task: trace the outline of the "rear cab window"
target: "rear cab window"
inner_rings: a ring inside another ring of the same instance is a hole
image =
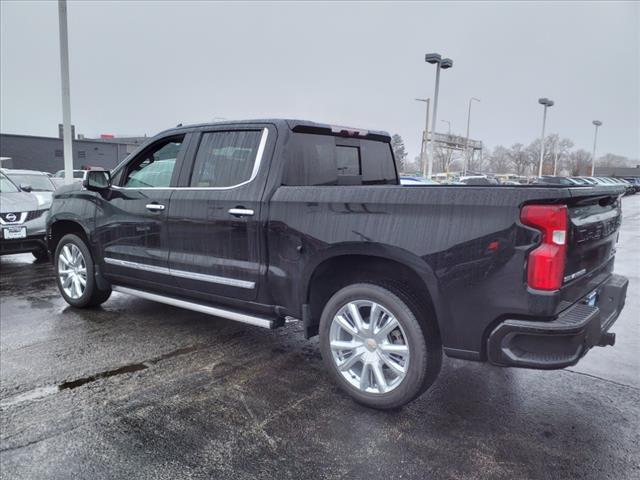
[[[285,170],[283,178],[283,185],[295,186],[366,185],[398,185],[398,179],[390,143],[383,141],[307,133],[293,132],[285,150]]]

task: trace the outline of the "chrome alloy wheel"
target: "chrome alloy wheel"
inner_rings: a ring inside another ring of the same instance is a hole
[[[77,299],[81,297],[85,290],[87,281],[87,272],[85,259],[79,248],[74,243],[67,243],[60,251],[58,259],[58,273],[61,286],[67,296],[73,299]]]
[[[410,353],[406,335],[397,319],[383,306],[368,300],[354,300],[339,309],[332,321],[329,333],[330,346],[334,363],[341,374],[351,384],[362,392],[380,394],[390,392],[400,384],[408,372]]]

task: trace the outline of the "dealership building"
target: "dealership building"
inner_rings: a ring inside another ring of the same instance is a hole
[[[595,171],[595,176],[609,177],[624,178],[640,178],[640,165],[636,165],[636,167],[600,167],[596,166]]]
[[[25,169],[42,171],[54,173],[64,168],[63,142],[62,138],[0,133],[0,155],[3,159],[1,167],[6,168]],[[73,169],[81,169],[87,167],[101,167],[107,169],[112,168],[148,139],[145,137],[116,137],[112,135],[103,135],[99,138],[84,138],[81,134],[76,139],[74,134],[73,144]]]

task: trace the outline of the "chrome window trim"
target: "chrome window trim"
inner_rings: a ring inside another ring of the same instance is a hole
[[[224,285],[248,289],[253,289],[255,286],[255,282],[211,275],[172,269],[167,267],[152,265],[107,257],[104,258],[105,263],[118,266],[167,275],[189,279]]]
[[[273,328],[273,321],[269,319],[216,307],[210,306],[144,291],[131,288],[118,286],[113,287],[114,291],[178,307],[240,322],[264,328]]]
[[[186,190],[221,191],[234,189],[245,185],[252,182],[256,178],[263,159],[266,143],[268,136],[268,128],[262,128],[262,135],[259,144],[253,169],[249,179],[236,185],[224,187],[141,187],[130,187],[112,186],[112,188],[119,190]],[[208,132],[204,131],[201,134],[216,132],[216,131],[225,132],[228,130],[216,130]],[[251,131],[251,128],[246,129]]]

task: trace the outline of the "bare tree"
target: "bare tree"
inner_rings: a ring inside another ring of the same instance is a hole
[[[560,139],[559,134],[550,134],[544,138],[544,153],[542,175],[552,175],[556,149],[557,147],[559,163],[561,157],[565,156],[574,145],[572,141],[566,138]],[[536,139],[527,146],[526,150],[529,157],[529,162],[532,169],[532,173],[537,174],[540,160],[540,139]]]
[[[474,172],[481,172],[486,162],[484,156],[484,152],[480,152],[472,151],[469,158],[468,163],[468,170]]]
[[[452,164],[456,159],[454,155],[454,150],[450,148],[436,143],[434,150],[434,162],[436,166],[437,172],[448,172]]]
[[[591,167],[591,154],[583,149],[578,149],[580,150],[573,151],[567,154],[563,159],[563,170],[567,172],[570,176],[589,175]]]
[[[499,145],[494,148],[493,152],[487,155],[486,163],[488,167],[492,173],[511,173],[513,165],[509,156],[509,150],[504,147]]]
[[[629,158],[622,156],[609,153],[596,159],[596,165],[604,167],[632,167],[634,163]]]
[[[400,173],[404,173],[422,175],[422,161],[420,156],[416,156],[413,161],[405,161],[403,171],[400,171]]]
[[[524,145],[520,143],[515,143],[517,144],[512,145],[507,154],[510,160],[517,175],[524,175],[527,171],[531,164],[531,160],[529,154],[525,149]]]

